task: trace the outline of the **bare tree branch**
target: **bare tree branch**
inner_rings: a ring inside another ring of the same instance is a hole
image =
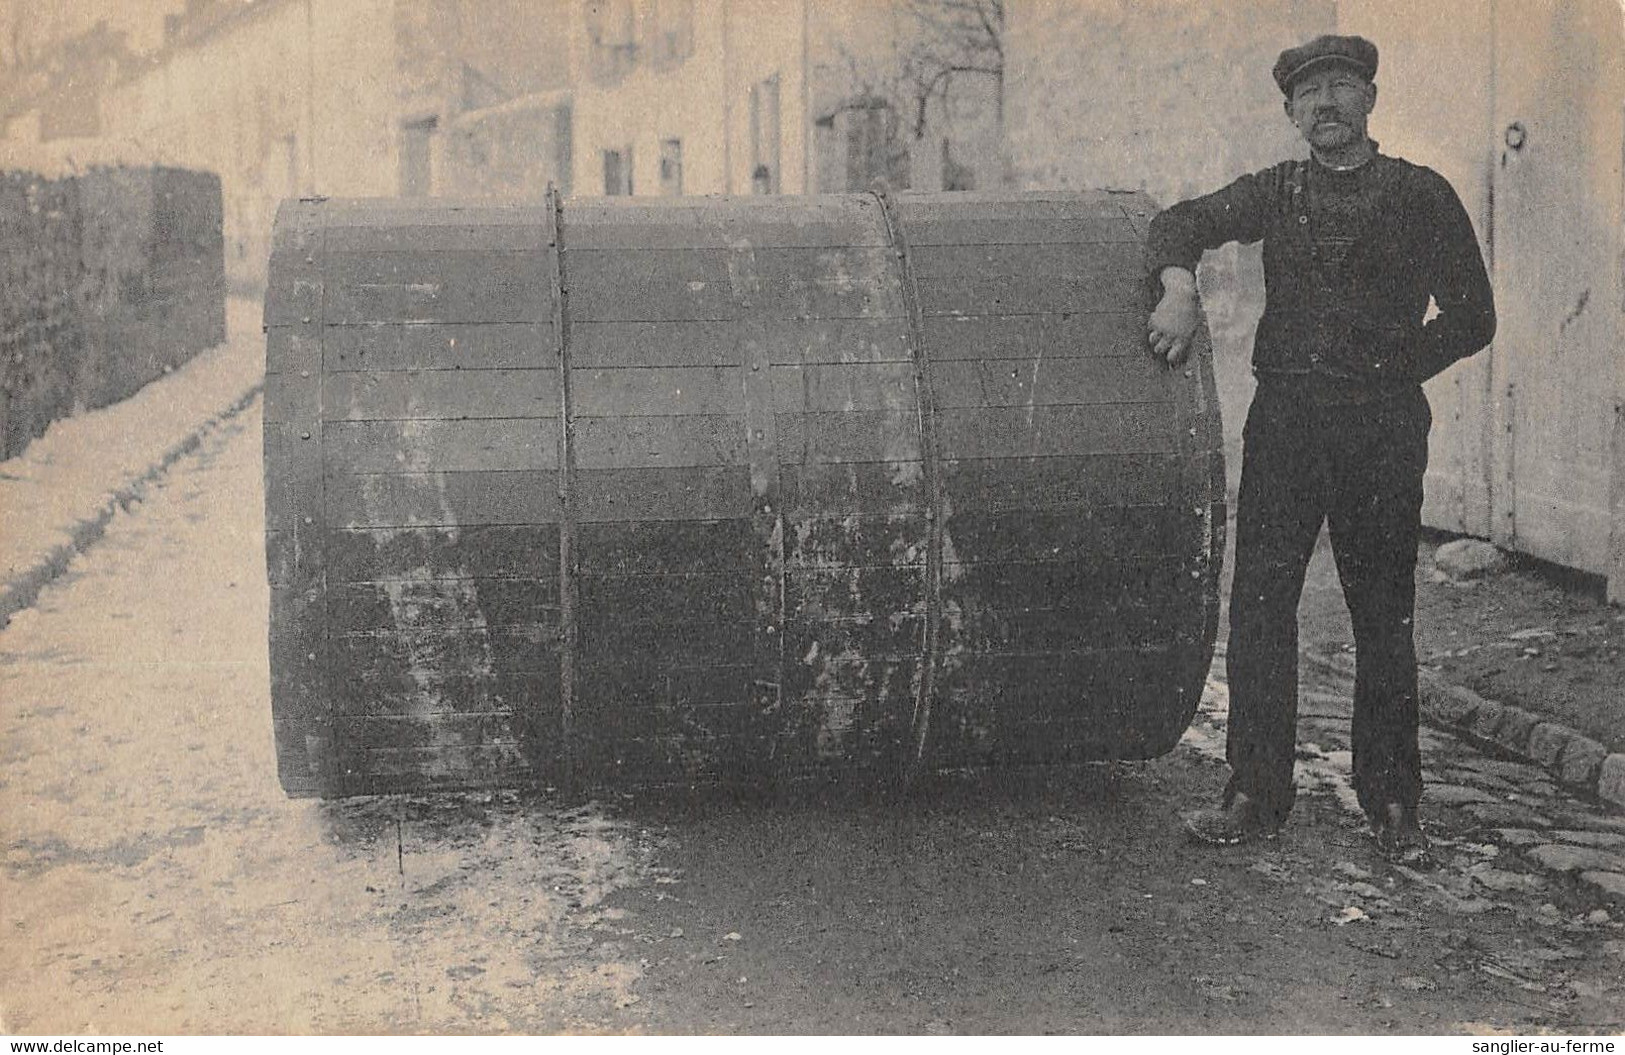
[[[1004,0],[889,0],[913,28],[905,28],[890,58],[857,59],[852,52],[842,49],[851,71],[851,84],[858,98],[871,97],[885,101],[895,112],[909,117],[885,127],[888,145],[895,134],[922,141],[929,130],[933,101],[947,105],[954,93],[955,78],[961,75],[991,79],[997,101],[994,120],[1001,120],[1005,57],[1003,45]],[[899,144],[886,148],[900,157],[909,154],[908,148]]]

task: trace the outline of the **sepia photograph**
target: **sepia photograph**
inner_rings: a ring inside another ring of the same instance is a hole
[[[0,1034],[9,1038],[394,1037],[1378,1037],[1480,1052],[1464,1038],[1557,1038],[1604,1053],[1625,1024],[1625,0],[0,0]]]

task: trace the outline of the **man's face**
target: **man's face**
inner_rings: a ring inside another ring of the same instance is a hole
[[[1367,137],[1367,120],[1375,105],[1376,87],[1353,69],[1337,64],[1329,64],[1305,74],[1293,83],[1285,105],[1288,116],[1312,147],[1322,150],[1334,150],[1364,141]]]

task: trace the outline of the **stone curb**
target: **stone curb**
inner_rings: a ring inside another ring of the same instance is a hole
[[[265,388],[262,379],[239,394],[231,403],[199,423],[143,470],[101,496],[94,508],[77,510],[65,532],[69,540],[38,556],[31,565],[16,569],[0,587],[0,627],[4,626],[14,614],[31,606],[45,585],[63,573],[74,558],[87,550],[103,536],[116,511],[142,499],[150,485],[157,480],[178,460],[198,448],[209,434],[252,404]]]
[[[1477,743],[1492,745],[1546,770],[1559,784],[1625,810],[1625,753],[1609,753],[1604,745],[1563,724],[1548,721],[1524,708],[1489,700],[1465,688],[1451,684],[1430,670],[1419,671],[1420,712],[1424,721]],[[1325,656],[1304,650],[1303,660],[1318,668],[1349,679],[1354,677],[1354,659],[1344,655]]]
[[[1491,745],[1547,771],[1559,784],[1617,807],[1625,807],[1625,753],[1608,753],[1603,745],[1560,723],[1546,721],[1524,708],[1489,700],[1463,687],[1450,684],[1432,671],[1420,670],[1419,675],[1419,709],[1423,720],[1476,745]],[[1519,847],[1520,856],[1549,872],[1574,873],[1579,881],[1605,900],[1625,906],[1625,870],[1616,867],[1622,858],[1596,849],[1566,845],[1559,842],[1536,841]],[[1304,660],[1318,669],[1353,680],[1355,668],[1352,657],[1344,655],[1325,656],[1302,650]]]

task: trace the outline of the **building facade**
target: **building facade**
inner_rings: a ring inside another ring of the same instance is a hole
[[[294,196],[382,196],[428,194],[480,197],[540,193],[548,182],[568,178],[568,55],[565,4],[508,0],[188,0],[182,11],[167,18],[162,43],[147,52],[119,51],[115,60],[73,72],[75,35],[42,53],[37,65],[58,70],[12,104],[0,143],[0,165],[53,175],[108,164],[168,164],[214,172],[221,175],[228,274],[235,289],[254,292],[263,287],[271,224],[279,201]],[[62,83],[81,80],[88,86],[64,123]]]
[[[938,0],[583,0],[572,28],[574,187],[577,193],[657,195],[833,192],[866,189],[879,178],[898,188],[932,189],[998,186],[1004,177],[998,123],[998,77],[975,71],[922,84],[951,61],[952,46],[931,41],[925,16],[953,7]]]

